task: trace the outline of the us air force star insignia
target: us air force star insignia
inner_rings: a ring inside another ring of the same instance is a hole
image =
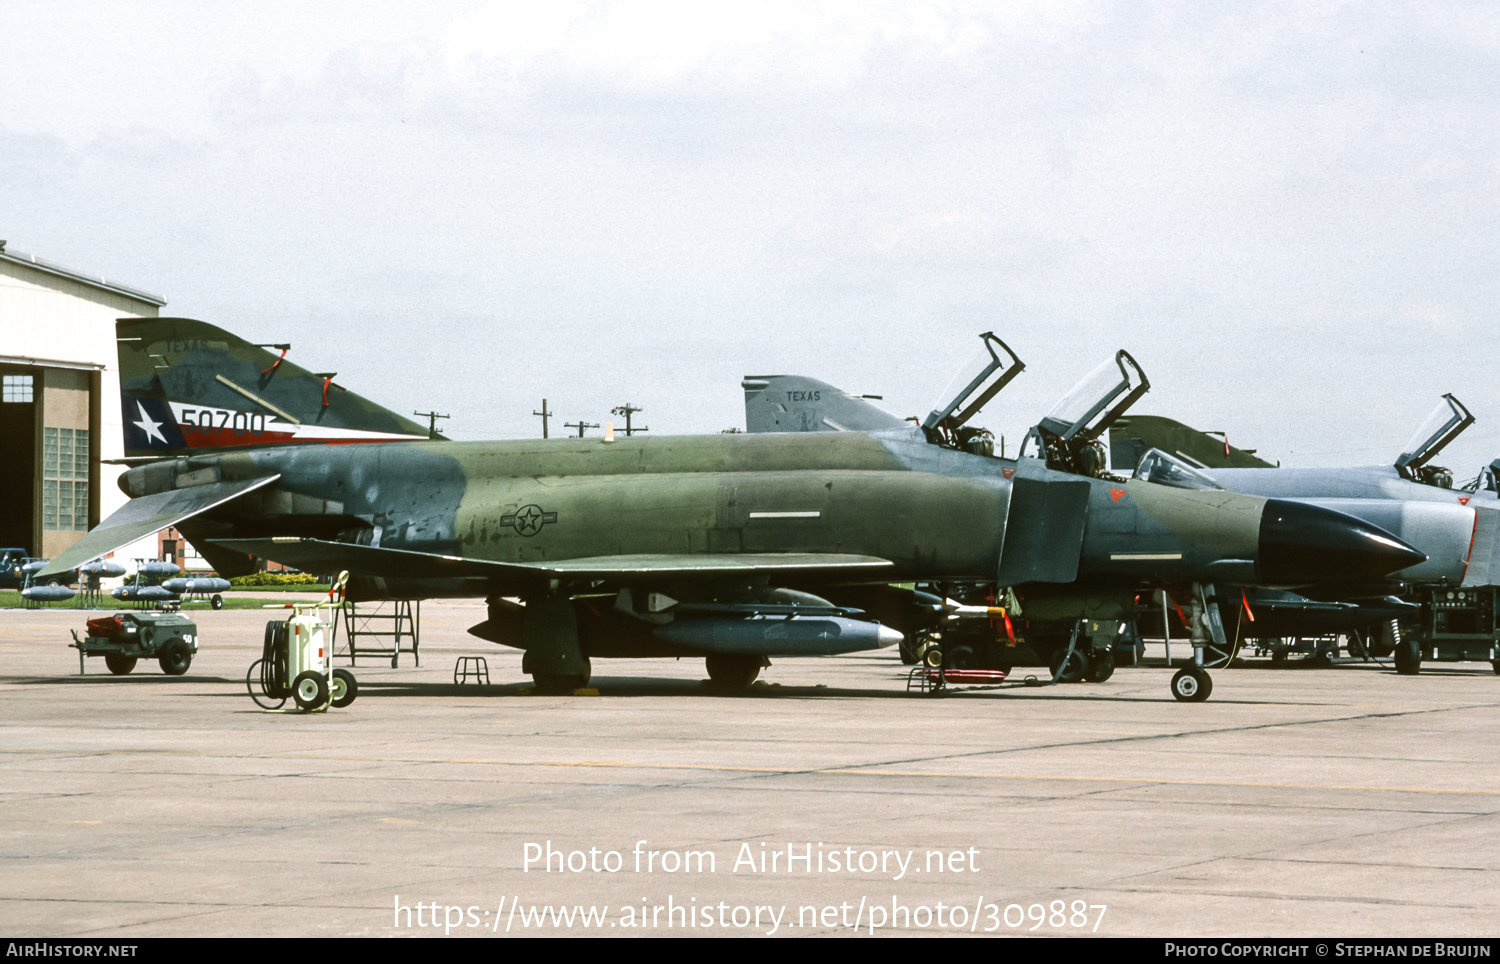
[[[141,419],[132,423],[140,427],[147,436],[148,445],[152,439],[160,440],[163,445],[168,444],[166,439],[159,429],[162,423],[152,420],[145,411],[142,403],[136,402]]]
[[[542,511],[539,506],[531,504],[523,507],[516,512],[502,516],[500,525],[512,525],[517,533],[524,536],[531,536],[537,534],[545,524],[556,522],[558,517],[556,512]]]

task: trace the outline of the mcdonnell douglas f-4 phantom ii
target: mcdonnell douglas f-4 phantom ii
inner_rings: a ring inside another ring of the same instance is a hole
[[[1454,489],[1451,471],[1431,461],[1475,420],[1466,407],[1450,393],[1446,394],[1389,466],[1275,468],[1224,447],[1183,424],[1159,417],[1132,418],[1110,434],[1113,461],[1134,459],[1148,447],[1190,447],[1200,460],[1199,475],[1211,484],[1278,499],[1293,499],[1354,515],[1394,533],[1429,556],[1426,562],[1393,575],[1400,583],[1385,592],[1366,592],[1363,598],[1324,599],[1313,590],[1300,594],[1261,590],[1249,596],[1256,622],[1244,627],[1278,658],[1286,654],[1281,638],[1344,634],[1375,656],[1393,655],[1398,672],[1416,674],[1424,658],[1452,661],[1484,659],[1500,674],[1500,488],[1496,482],[1497,459],[1465,488]]]
[[[1303,586],[1320,582],[1332,571],[1372,580],[1421,560],[1421,554],[1376,527],[1322,508],[1220,491],[1203,492],[1054,471],[1038,460],[997,458],[967,421],[1021,366],[994,335],[984,335],[981,362],[919,430],[841,432],[831,435],[736,434],[482,442],[366,440],[367,444],[311,445],[281,427],[329,425],[344,433],[420,434],[385,411],[339,410],[326,381],[208,324],[185,319],[129,319],[118,323],[125,410],[141,415],[126,456],[143,460],[120,478],[132,500],[50,565],[67,570],[165,525],[176,526],[223,576],[248,571],[259,557],[317,572],[350,571],[350,599],[484,596],[490,617],[470,632],[524,650],[523,668],[543,691],[567,691],[588,681],[593,657],[699,656],[722,685],[749,685],[769,657],[841,653],[886,646],[935,617],[926,599],[892,584],[947,579],[1121,589],[1159,582]],[[1173,694],[1188,701],[1208,696],[1207,673],[1192,667],[1174,678]]]

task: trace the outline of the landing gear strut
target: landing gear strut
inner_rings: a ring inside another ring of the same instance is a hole
[[[1194,653],[1192,665],[1181,670],[1172,677],[1170,688],[1175,699],[1184,702],[1201,702],[1207,700],[1212,691],[1212,680],[1205,668],[1205,651],[1212,647],[1224,653],[1230,653],[1223,627],[1213,585],[1195,584],[1190,602],[1190,640]]]

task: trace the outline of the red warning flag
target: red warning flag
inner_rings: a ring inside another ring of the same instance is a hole
[[[264,375],[272,373],[278,368],[280,363],[284,360],[290,348],[286,349],[282,349],[281,354],[276,360],[270,368],[261,371],[260,374]]]

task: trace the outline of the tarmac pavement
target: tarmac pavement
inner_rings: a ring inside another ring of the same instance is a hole
[[[1379,666],[1218,669],[1210,702],[1180,705],[1169,697],[1167,668],[1120,668],[1106,684],[956,689],[941,699],[910,694],[894,650],[836,658],[779,660],[748,693],[727,696],[705,686],[701,660],[595,660],[592,696],[531,696],[516,653],[465,634],[485,615],[479,601],[424,602],[422,666],[361,658],[357,702],[325,714],[263,713],[246,695],[245,670],[259,655],[266,612],[198,612],[202,649],[185,677],[167,677],[145,660],[129,677],[111,677],[97,658],[81,678],[69,634],[87,615],[71,610],[0,611],[0,931],[12,936],[117,939],[148,936],[380,936],[1014,934],[1145,936],[1484,937],[1500,932],[1500,682],[1488,664],[1436,664],[1409,678]],[[484,655],[493,686],[452,684],[457,656]]]

